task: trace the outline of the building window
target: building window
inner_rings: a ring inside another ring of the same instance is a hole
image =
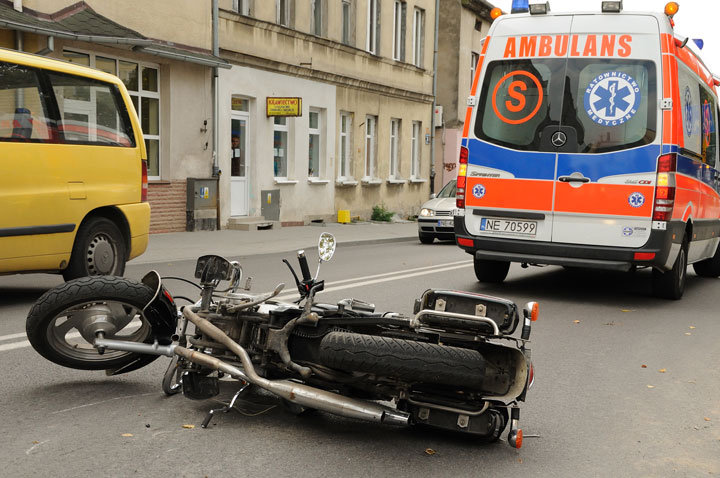
[[[365,132],[365,177],[370,179],[375,177],[377,167],[376,163],[377,129],[377,116],[372,116],[368,115],[366,119]]]
[[[470,81],[471,89],[474,82],[475,75],[477,66],[479,61],[479,54],[475,52],[471,52],[470,78]]]
[[[242,15],[248,16],[250,13],[250,5],[249,5],[251,0],[233,0],[233,10]]]
[[[415,8],[413,18],[413,64],[419,67],[423,67],[423,56],[424,50],[423,46],[424,42],[424,26],[425,12],[421,9]]]
[[[321,115],[319,110],[310,110],[309,115],[309,143],[308,166],[308,177],[320,177],[321,161]]]
[[[292,27],[291,16],[292,13],[291,8],[291,0],[276,0],[276,19],[278,24],[284,26],[288,27]]]
[[[405,60],[405,31],[406,3],[403,1],[395,0],[394,5],[393,34],[393,59],[403,61]]]
[[[353,38],[353,33],[351,30],[353,25],[352,18],[353,20],[352,9],[352,0],[342,0],[342,43],[347,45],[351,45],[354,43]]]
[[[412,125],[411,152],[411,179],[420,179],[420,159],[421,137],[421,122],[415,120]]]
[[[323,36],[324,32],[323,24],[325,17],[325,8],[326,0],[311,0],[311,31],[314,35],[319,36]]]
[[[401,119],[392,118],[390,124],[390,179],[400,179],[400,168],[399,147],[401,124]]]
[[[160,73],[157,65],[143,63],[87,53],[72,51],[64,51],[63,56],[66,61],[92,67],[116,75],[124,82],[140,120],[146,147],[148,159],[148,178],[153,179],[160,179],[160,139],[161,135],[160,120]]]
[[[378,0],[368,0],[367,30],[367,37],[366,50],[373,54],[378,54],[378,47],[379,43],[378,38],[378,23],[379,19],[378,4]]]
[[[288,139],[288,119],[285,117],[274,117],[274,123],[273,127],[274,135],[273,145],[274,165],[274,177],[279,178],[288,178],[288,153],[287,149],[289,144]]]
[[[353,176],[352,169],[352,164],[351,160],[352,156],[352,121],[353,117],[351,113],[341,112],[340,115],[340,152],[339,157],[340,161],[339,170],[339,178],[350,178]]]

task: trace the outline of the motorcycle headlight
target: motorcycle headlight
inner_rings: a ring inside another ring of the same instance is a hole
[[[431,209],[423,208],[420,213],[421,216],[430,216],[434,213],[433,212]]]

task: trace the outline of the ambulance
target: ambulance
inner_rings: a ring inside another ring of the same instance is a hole
[[[678,10],[678,3],[668,2],[663,13],[624,13],[622,1],[602,1],[596,13],[550,13],[549,4],[530,4],[528,13],[508,14],[493,10],[494,21],[484,42],[468,105],[460,153],[455,228],[457,245],[474,256],[474,269],[479,282],[504,282],[511,262],[527,265],[553,265],[626,271],[637,268],[652,267],[652,292],[659,297],[678,300],[684,292],[687,266],[691,263],[697,276],[720,277],[720,175],[718,171],[718,100],[716,88],[720,83],[688,45],[688,39],[675,35],[673,16]]]

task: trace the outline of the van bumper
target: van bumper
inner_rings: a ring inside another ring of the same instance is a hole
[[[149,239],[150,217],[150,203],[136,203],[123,205],[118,207],[122,212],[127,220],[130,232],[130,245],[129,249],[128,260],[132,259],[142,254],[147,248]]]
[[[463,217],[456,216],[454,221],[456,241],[459,247],[478,259],[517,262],[522,263],[559,265],[611,270],[626,271],[634,266],[643,267],[649,266],[661,270],[669,270],[674,262],[683,239],[685,224],[681,221],[667,222],[667,230],[651,230],[650,236],[645,245],[639,248],[628,248],[531,241],[513,239],[473,236],[466,231]],[[636,253],[654,254],[650,260],[635,260]],[[466,239],[462,242],[472,241],[472,245],[460,244],[459,239]]]

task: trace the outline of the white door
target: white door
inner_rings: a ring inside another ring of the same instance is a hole
[[[248,216],[248,181],[247,174],[249,170],[247,149],[248,137],[248,117],[245,115],[240,115],[233,113],[231,120],[231,184],[230,188],[231,204],[231,216]]]

